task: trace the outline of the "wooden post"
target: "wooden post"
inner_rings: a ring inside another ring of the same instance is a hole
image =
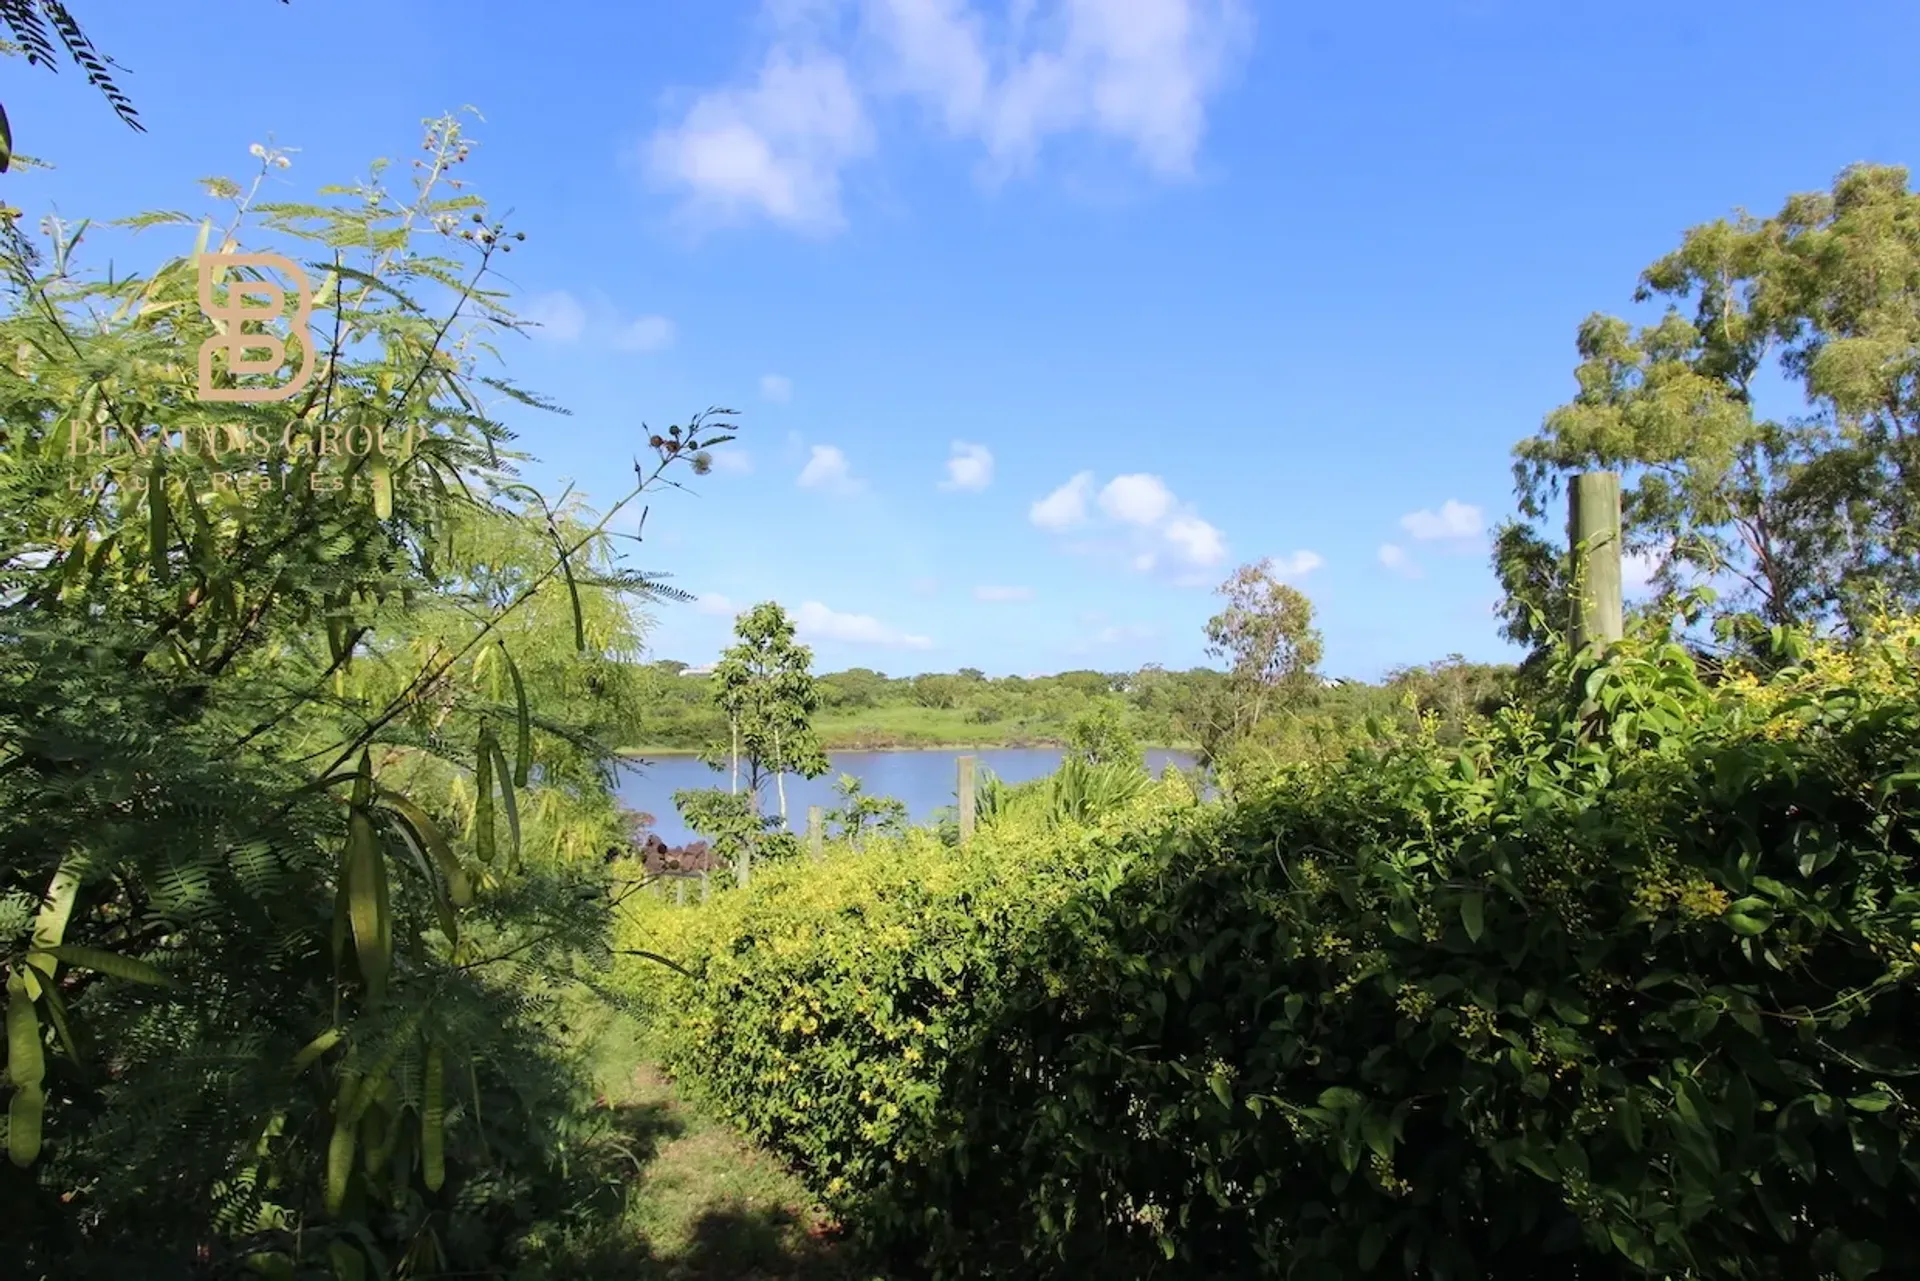
[[[1613,471],[1576,474],[1569,492],[1569,544],[1572,555],[1573,599],[1570,642],[1575,653],[1592,643],[1609,644],[1623,637],[1624,618],[1619,474]]]
[[[707,871],[700,874],[701,894],[701,902],[705,902],[710,898],[711,890],[711,872]]]
[[[824,811],[822,806],[814,805],[808,809],[808,832],[809,846],[813,859],[817,862],[824,859]]]
[[[682,906],[686,904],[688,895],[687,878],[683,875],[676,878],[676,906]]]
[[[752,867],[753,846],[751,841],[743,841],[736,859],[735,873],[737,886],[743,890],[749,885]]]
[[[960,840],[962,845],[969,843],[974,833],[976,817],[976,798],[975,794],[976,758],[969,754],[958,757],[958,782],[957,793]]]

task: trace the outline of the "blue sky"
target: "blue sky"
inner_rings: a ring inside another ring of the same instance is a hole
[[[1906,3],[1748,4],[1724,24],[1666,2],[1577,7],[1480,0],[1291,7],[1240,0],[787,0],[639,5],[197,0],[194,20],[155,21],[150,0],[91,0],[76,9],[149,129],[128,131],[70,65],[53,75],[12,66],[5,100],[20,150],[58,167],[0,179],[28,214],[110,218],[149,208],[209,209],[197,176],[249,173],[252,142],[297,148],[278,194],[303,197],[417,149],[420,119],[471,104],[484,114],[467,177],[529,237],[504,274],[543,335],[507,345],[509,375],[569,406],[572,418],[514,417],[545,481],[573,480],[609,499],[645,434],[713,403],[743,412],[734,464],[655,505],[638,559],[704,599],[659,612],[655,654],[704,663],[726,642],[731,608],[775,598],[796,611],[821,667],[1017,672],[1198,663],[1214,585],[1238,564],[1268,557],[1316,602],[1331,674],[1361,676],[1454,653],[1501,659],[1484,531],[1512,508],[1510,449],[1573,391],[1575,325],[1595,309],[1629,314],[1636,275],[1694,224],[1825,185],[1851,161],[1913,162],[1920,89],[1909,63],[1920,14]]]

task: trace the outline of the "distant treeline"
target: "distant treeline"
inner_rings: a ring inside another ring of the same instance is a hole
[[[1064,740],[1068,724],[1100,703],[1113,700],[1123,709],[1128,729],[1144,745],[1202,749],[1214,738],[1212,722],[1228,693],[1228,673],[1203,666],[1177,672],[1152,664],[1132,672],[1073,670],[1052,675],[991,677],[977,669],[896,677],[864,667],[817,676],[820,707],[814,723],[826,748],[941,745],[1056,745]],[[1292,705],[1275,734],[1361,727],[1370,716],[1397,720],[1430,712],[1443,736],[1458,731],[1472,714],[1489,712],[1505,700],[1516,674],[1513,666],[1472,663],[1457,654],[1435,663],[1393,671],[1380,682],[1322,681]],[[710,697],[710,680],[682,661],[664,660],[644,665],[643,722],[628,736],[635,746],[696,751],[727,740],[727,722]]]

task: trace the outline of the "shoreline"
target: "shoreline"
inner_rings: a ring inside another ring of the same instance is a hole
[[[1030,742],[966,742],[890,744],[855,744],[823,745],[822,750],[828,754],[866,754],[888,752],[917,752],[1061,750],[1066,744],[1056,741],[1034,741]],[[614,754],[625,759],[636,759],[698,756],[703,749],[682,747],[622,747]],[[1197,751],[1197,747],[1181,745],[1142,744],[1142,750],[1152,752],[1174,752],[1192,754]]]

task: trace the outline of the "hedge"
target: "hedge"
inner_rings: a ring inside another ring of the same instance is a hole
[[[667,1067],[800,1165],[867,1236],[939,1276],[1406,1278],[1737,1278],[1741,1281],[1920,1276],[1920,1166],[1908,1083],[1920,1069],[1920,1035],[1908,1008],[1920,956],[1914,803],[1920,791],[1920,631],[1903,625],[1852,652],[1824,646],[1776,677],[1705,683],[1683,649],[1628,645],[1589,681],[1601,729],[1539,724],[1516,712],[1455,749],[1415,735],[1295,772],[1228,807],[1156,790],[1102,829],[1058,835],[989,828],[964,855],[924,839],[773,872],[752,890],[635,922],[695,979],[642,978]]]

